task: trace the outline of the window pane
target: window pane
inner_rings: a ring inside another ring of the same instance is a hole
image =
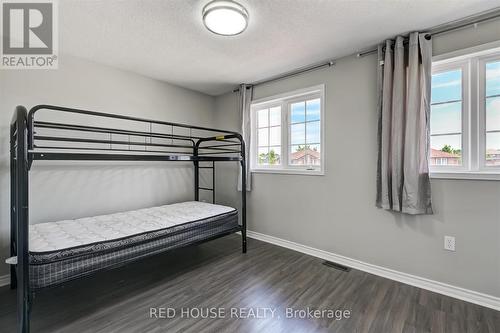
[[[281,127],[279,126],[275,127],[271,127],[270,130],[269,145],[272,146],[277,146],[281,144]]]
[[[320,123],[319,121],[315,121],[313,122],[307,122],[306,125],[306,143],[311,144],[316,143],[320,143]]]
[[[457,70],[453,70],[432,75],[432,88],[431,103],[437,103],[455,100],[462,100],[462,93],[461,80],[462,73],[461,68]]]
[[[462,164],[461,157],[461,135],[444,135],[442,136],[431,136],[430,140],[431,142],[430,161],[430,165],[441,165],[458,166]]]
[[[258,145],[259,147],[263,146],[267,146],[269,145],[268,134],[269,128],[261,128],[263,129],[258,129]]]
[[[491,96],[500,94],[500,61],[496,61],[498,62],[491,62],[486,64],[486,96]]]
[[[279,147],[270,147],[269,150],[268,163],[272,165],[279,165],[281,162],[281,147],[277,146]]]
[[[496,132],[492,133],[487,133],[486,136],[486,166],[500,166],[500,132]]]
[[[291,139],[291,143],[292,145],[301,144],[305,144],[305,126],[304,122],[299,124],[294,124],[290,126],[291,128],[291,134],[290,132]]]
[[[269,113],[269,126],[274,126],[281,125],[281,107],[279,106],[277,107],[270,108]]]
[[[305,120],[305,102],[298,102],[300,103],[295,103],[291,104],[291,123],[304,122]]]
[[[486,156],[485,165],[488,166],[500,167],[500,97],[490,97],[486,99]],[[486,96],[494,96],[500,94],[500,61],[486,63]]]
[[[462,104],[461,102],[452,103],[440,104],[431,106],[431,134],[462,133],[462,121],[461,117],[462,109],[461,110]]]
[[[257,112],[258,116],[258,128],[267,127],[268,125],[268,109],[262,109],[264,110],[260,110]]]
[[[490,98],[486,98],[486,130],[489,131],[496,130],[500,130],[500,97],[494,97]]]
[[[266,147],[262,148],[258,148],[258,164],[268,164],[269,153],[269,149]]]
[[[320,99],[314,99],[306,102],[306,119],[307,121],[311,121],[320,120]]]

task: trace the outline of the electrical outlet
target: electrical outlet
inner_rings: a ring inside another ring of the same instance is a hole
[[[444,236],[444,249],[447,250],[451,251],[455,251],[455,237],[451,236]]]

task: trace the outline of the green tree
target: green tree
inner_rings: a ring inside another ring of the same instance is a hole
[[[274,150],[270,150],[269,153],[269,164],[275,164],[279,163],[279,156]]]
[[[452,148],[450,145],[444,145],[442,149],[441,150],[441,151],[449,153],[453,153],[453,149]]]
[[[441,150],[441,151],[446,152],[451,154],[460,155],[461,155],[461,149],[454,149],[449,145],[445,144]]]
[[[297,151],[304,151],[306,150],[317,151],[317,147],[311,148],[311,146],[307,144],[303,146],[301,145],[298,146]]]
[[[262,164],[272,164],[270,165],[278,164],[280,160],[280,155],[278,154],[272,149],[267,153],[261,153],[259,156],[259,163]]]

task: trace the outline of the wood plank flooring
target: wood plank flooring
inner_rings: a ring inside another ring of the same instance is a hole
[[[324,266],[320,259],[251,239],[248,254],[241,254],[239,237],[234,235],[197,246],[180,249],[133,264],[37,293],[32,314],[32,332],[272,332],[459,332],[500,332],[500,312],[406,285],[356,270],[345,272]],[[15,292],[3,286],[0,290],[0,332],[15,332]],[[285,309],[300,310],[308,308],[315,310],[349,310],[351,316],[338,320],[327,316],[320,318],[287,318]],[[197,316],[197,309],[217,308],[226,318],[188,318],[180,311],[192,308],[191,316]],[[171,319],[150,318],[151,308],[174,308],[177,314]],[[240,308],[247,311],[261,311],[262,318],[233,318],[231,310]],[[275,311],[274,319],[269,310],[264,317],[263,308],[269,308]]]

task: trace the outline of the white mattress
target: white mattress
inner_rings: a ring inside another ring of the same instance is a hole
[[[34,252],[48,252],[126,237],[142,233],[166,228],[185,223],[204,219],[234,211],[235,208],[196,201],[185,202],[106,215],[54,222],[49,222],[31,225],[29,235],[29,251]]]

